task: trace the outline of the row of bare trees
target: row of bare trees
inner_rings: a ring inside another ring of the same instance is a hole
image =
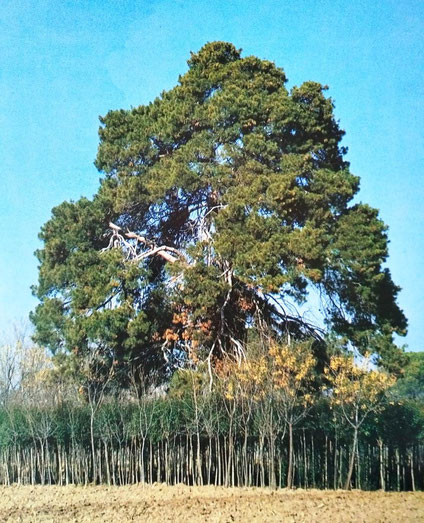
[[[315,357],[308,344],[270,344],[266,350],[252,350],[243,362],[225,361],[216,366],[212,390],[208,370],[200,367],[176,371],[166,391],[148,385],[142,375],[133,373],[126,391],[116,386],[114,361],[108,365],[94,350],[88,357],[78,360],[78,369],[52,362],[43,350],[21,341],[13,346],[5,346],[0,354],[0,484],[121,484],[154,482],[251,486],[415,490],[424,488],[424,419],[422,402],[402,399],[393,395],[394,381],[392,377],[369,366],[366,358],[360,366],[352,357],[340,354],[331,358],[323,373],[317,374]]]
[[[217,397],[194,403],[187,399],[152,399],[137,403],[110,401],[99,407],[95,419],[93,441],[90,433],[91,409],[82,405],[64,405],[60,407],[25,408],[14,405],[0,411],[0,484],[78,484],[99,483],[119,485],[133,483],[157,482],[235,486],[257,486],[317,488],[345,488],[353,452],[354,465],[350,487],[367,489],[414,490],[424,488],[424,447],[417,435],[411,434],[409,441],[394,440],[393,434],[376,433],[372,423],[365,425],[357,447],[352,447],[350,431],[332,418],[328,405],[324,402],[309,413],[310,417],[296,427],[290,443],[286,424],[278,414],[279,406],[274,405],[266,412],[267,405],[258,402],[250,412],[240,404],[227,410],[228,400]],[[383,416],[390,418],[392,406],[388,406],[386,411],[379,414],[381,424]],[[194,414],[198,408],[198,419]]]

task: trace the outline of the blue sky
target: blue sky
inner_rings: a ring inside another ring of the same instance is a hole
[[[347,133],[344,142],[349,148],[348,158],[353,172],[361,177],[360,200],[380,209],[382,218],[389,225],[390,253],[388,263],[396,283],[402,287],[399,301],[409,320],[409,335],[400,343],[407,343],[410,350],[424,350],[421,333],[424,304],[424,280],[422,275],[424,252],[424,104],[424,2],[417,0],[371,2],[367,0],[156,0],[3,0],[0,5],[0,218],[2,224],[0,258],[0,330],[6,337],[12,323],[23,320],[36,304],[29,287],[37,281],[37,262],[32,252],[40,246],[37,235],[42,224],[49,218],[52,207],[66,200],[92,195],[97,190],[99,175],[93,165],[98,143],[98,117],[111,109],[128,108],[149,102],[163,90],[172,88],[185,70],[190,51],[197,51],[206,41],[223,40],[232,42],[247,55],[251,54],[271,60],[286,70],[290,87],[311,79],[329,85],[329,94],[336,102],[336,116]]]

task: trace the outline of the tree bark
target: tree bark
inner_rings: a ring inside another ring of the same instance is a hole
[[[350,460],[348,472],[345,484],[345,490],[350,490],[351,486],[351,480],[353,472],[356,454],[357,445],[358,437],[358,430],[357,426],[355,426],[354,431],[354,435]]]
[[[291,489],[292,488],[293,478],[293,427],[292,423],[288,423],[289,431],[289,451],[288,462],[287,483],[287,488]]]
[[[385,486],[384,469],[384,465],[383,458],[384,460],[383,453],[383,443],[382,439],[379,438],[377,442],[378,443],[379,451],[379,462],[380,482],[380,486],[381,490],[385,491]]]

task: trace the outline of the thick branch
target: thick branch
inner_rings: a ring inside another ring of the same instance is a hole
[[[176,248],[164,245],[162,246],[157,246],[146,238],[131,231],[125,233],[121,233],[122,229],[118,226],[111,222],[108,224],[112,230],[112,234],[108,246],[101,251],[109,250],[112,248],[120,248],[127,252],[127,259],[138,262],[150,256],[158,255],[168,262],[171,263],[175,263],[180,257],[187,263],[186,258],[183,253]],[[149,248],[149,250],[139,253],[137,249],[139,242]],[[124,236],[130,240],[135,240],[136,244],[131,243],[124,238]]]

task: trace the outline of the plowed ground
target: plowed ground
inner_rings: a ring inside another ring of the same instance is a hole
[[[170,486],[158,485],[149,486],[107,487],[74,487],[26,486],[0,487],[0,522],[112,522],[123,523],[128,521],[147,522],[260,522],[393,522],[400,523],[424,521],[424,493],[384,493],[380,492],[297,490],[293,491],[281,490],[229,488]]]

